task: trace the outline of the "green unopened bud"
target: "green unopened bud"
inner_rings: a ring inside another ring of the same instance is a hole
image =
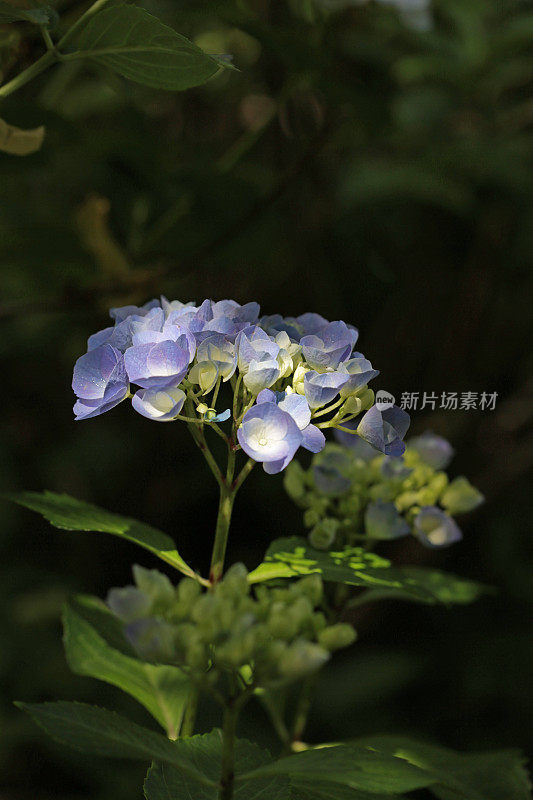
[[[353,414],[359,414],[362,409],[362,402],[360,397],[354,396],[349,396],[341,407],[339,414],[340,418]],[[342,390],[341,395],[342,397]]]
[[[288,466],[285,472],[284,479],[284,486],[285,490],[291,499],[296,502],[301,502],[306,493],[305,472],[298,461],[292,461]]]
[[[299,621],[297,617],[293,615],[284,603],[280,602],[274,602],[271,608],[267,623],[267,627],[270,634],[275,638],[287,641],[293,639],[299,631]]]
[[[155,603],[171,604],[174,599],[175,595],[174,587],[167,576],[154,569],[149,570],[137,564],[133,566],[133,573],[136,584],[140,591],[152,599]]]
[[[249,593],[248,572],[244,564],[240,563],[233,564],[217,587],[217,594],[237,600]]]
[[[321,577],[317,574],[313,574],[301,579],[294,584],[297,591],[300,592],[309,598],[313,606],[317,605],[321,602],[323,595],[323,585]]]
[[[484,500],[483,495],[470,483],[466,477],[461,476],[454,479],[442,494],[440,501],[444,508],[451,514],[458,514],[467,512],[472,510],[479,506]]]
[[[304,394],[304,382],[305,374],[311,369],[302,363],[300,363],[296,368],[294,372],[293,381],[292,385],[295,392],[302,395]]]
[[[187,648],[185,660],[188,666],[195,670],[206,670],[208,663],[207,649],[202,643],[197,642],[192,644]]]
[[[278,668],[280,675],[291,680],[299,679],[320,669],[329,660],[329,653],[320,645],[300,639],[290,645],[282,655],[278,664]]]
[[[310,544],[317,549],[326,550],[334,543],[340,524],[338,520],[331,518],[326,518],[315,525],[309,535]]]
[[[356,640],[357,636],[356,632],[349,624],[339,623],[323,629],[318,634],[318,641],[321,646],[330,652],[349,646]]]
[[[362,388],[356,395],[361,402],[361,411],[369,410],[374,404],[375,396],[374,391],[368,388]]]

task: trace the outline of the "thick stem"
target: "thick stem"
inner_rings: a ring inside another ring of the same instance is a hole
[[[222,576],[231,518],[235,496],[235,491],[227,487],[227,485],[221,485],[220,490],[220,496],[214,543],[213,547],[210,571],[210,579],[213,584],[217,583]]]
[[[238,709],[234,700],[224,709],[222,753],[221,778],[220,785],[219,800],[232,800],[234,793],[234,777],[235,743]]]

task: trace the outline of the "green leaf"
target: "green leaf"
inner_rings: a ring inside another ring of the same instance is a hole
[[[109,757],[142,760],[156,760],[176,767],[202,785],[212,785],[212,781],[200,772],[184,750],[179,745],[160,734],[140,726],[111,711],[81,703],[71,702],[58,702],[54,703],[33,704],[17,703],[18,707],[28,712],[33,719],[51,736],[58,741],[87,754]]]
[[[395,794],[379,794],[364,792],[344,786],[336,784],[313,780],[308,782],[303,779],[291,781],[291,789],[290,800],[405,800],[402,796]]]
[[[489,593],[491,589],[478,583],[445,572],[419,567],[400,567],[391,569],[391,577],[396,577],[401,584],[398,588],[382,588],[370,589],[364,592],[351,603],[352,607],[383,599],[395,599],[432,604],[442,603],[446,605],[455,604],[468,604],[478,599],[484,594]]]
[[[21,129],[7,123],[2,119],[0,119],[0,151],[13,155],[23,156],[32,154],[38,151],[41,147],[44,140],[45,132],[45,128],[42,126],[32,129]]]
[[[149,800],[204,800],[219,800],[218,786],[202,786],[181,771],[163,764],[156,763],[152,766],[147,775],[144,786],[145,797]],[[220,730],[215,730],[210,733],[179,740],[177,744],[184,756],[204,775],[216,783],[220,777],[222,749],[222,739]],[[287,779],[281,776],[274,776],[237,783],[234,793],[234,800],[288,800],[289,787]],[[235,769],[237,774],[260,767],[272,761],[268,752],[245,740],[237,740],[235,748]]]
[[[40,26],[53,27],[58,23],[59,16],[56,10],[50,6],[39,3],[25,2],[23,8],[4,0],[0,0],[0,23],[6,23],[20,21],[26,21]]]
[[[246,778],[275,775],[288,775],[296,785],[314,786],[316,781],[332,785],[331,794],[337,784],[350,788],[372,793],[393,794],[427,787],[436,780],[432,773],[415,765],[408,764],[405,760],[391,753],[383,753],[367,745],[349,743],[315,748],[281,759],[244,776]]]
[[[265,556],[265,561],[249,574],[249,580],[253,583],[279,578],[299,577],[314,573],[321,574],[325,581],[339,582],[359,586],[379,586],[395,588],[401,586],[398,582],[388,578],[389,561],[375,554],[366,552],[361,548],[348,548],[338,552],[317,550],[311,547],[305,539],[298,537],[276,539],[270,546]]]
[[[69,41],[67,59],[88,58],[117,72],[126,78],[154,88],[177,90],[183,90],[204,83],[217,72],[221,65],[217,60],[203,52],[200,48],[144,10],[135,6],[111,7],[94,15]]]
[[[531,800],[531,785],[524,767],[524,758],[519,751],[508,750],[491,753],[471,754],[464,754],[423,742],[391,736],[378,736],[356,740],[358,744],[377,748],[380,752],[389,754],[405,760],[405,762],[431,772],[436,776],[437,780],[431,791],[441,800],[512,800]]]
[[[178,667],[144,663],[135,657],[134,653],[128,654],[129,645],[123,637],[120,623],[98,600],[81,596],[71,605],[66,605],[63,613],[64,643],[67,660],[73,672],[98,679],[114,685],[128,693],[140,702],[164,728],[170,738],[177,738],[190,690],[189,680]],[[119,641],[121,636],[124,644],[120,650],[113,647],[112,643]],[[94,621],[98,614],[102,617],[95,628]]]
[[[296,577],[318,572],[327,581],[367,587],[367,591],[353,601],[353,606],[383,598],[396,598],[431,604],[468,603],[478,598],[487,589],[473,582],[443,572],[416,567],[393,567],[388,560],[357,547],[347,548],[342,551],[323,551],[312,548],[307,541],[299,537],[274,540],[265,556],[265,561],[249,574],[249,580],[253,583],[275,579]]]
[[[42,493],[26,492],[4,495],[9,499],[44,516],[53,525],[61,530],[102,532],[109,533],[131,541],[148,550],[187,576],[199,578],[175,550],[174,542],[164,533],[144,523],[102,509],[64,494],[58,494],[46,491]]]

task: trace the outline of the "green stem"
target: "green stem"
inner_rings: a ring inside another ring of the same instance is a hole
[[[219,800],[232,800],[234,793],[234,779],[235,743],[238,709],[233,698],[230,703],[225,707],[223,723],[222,760]]]
[[[235,493],[239,490],[246,479],[257,462],[250,458],[242,469],[238,476],[233,485],[234,491]]]
[[[59,41],[57,47],[60,48],[66,44],[80,28],[84,24],[95,14],[102,10],[103,8],[110,0],[96,0],[96,2],[91,5],[87,11],[83,14],[78,19]]]
[[[315,673],[304,680],[301,690],[296,710],[291,733],[293,742],[298,742],[302,739],[311,705],[315,688],[318,678],[318,673]]]
[[[180,731],[180,737],[189,737],[193,735],[198,705],[199,695],[199,690],[196,686],[191,689]]]
[[[230,446],[228,458],[228,466],[225,480],[220,485],[220,497],[210,570],[210,579],[213,584],[217,583],[222,577],[232,512],[236,494],[236,490],[232,486],[235,461],[235,453]]]
[[[58,60],[57,53],[53,50],[48,50],[45,54],[25,70],[10,81],[0,87],[0,100],[12,94],[34,78],[42,73]]]

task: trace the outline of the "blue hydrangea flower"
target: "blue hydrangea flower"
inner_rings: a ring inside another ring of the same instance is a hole
[[[311,409],[317,409],[328,404],[337,397],[342,387],[349,381],[350,375],[336,371],[319,373],[313,370],[311,370],[305,373],[304,380],[304,393]]]
[[[365,514],[365,527],[367,535],[372,539],[383,540],[389,540],[399,538],[410,534],[410,529],[405,519],[401,517],[393,503],[377,500],[370,503],[367,508]]]
[[[357,430],[358,435],[378,450],[386,455],[401,456],[405,450],[403,439],[410,423],[409,415],[399,407],[391,406],[384,408],[374,405],[365,414],[359,423]]]
[[[277,403],[278,407],[292,416],[302,434],[302,440],[301,445],[310,452],[317,453],[323,449],[326,441],[324,435],[320,429],[311,423],[311,411],[305,397],[295,393],[281,392],[273,392],[268,389],[264,389],[258,396],[256,402],[259,404],[269,402]]]
[[[446,547],[462,539],[462,534],[455,521],[440,509],[434,506],[424,506],[415,518],[413,533],[425,547],[438,548]]]
[[[233,376],[237,366],[237,358],[235,345],[224,336],[220,334],[215,334],[203,340],[198,346],[196,354],[197,362],[192,368],[189,374],[189,381],[199,384],[204,393],[209,392],[214,386],[220,376],[225,382]]]
[[[340,363],[349,359],[357,338],[357,332],[349,327],[342,321],[330,322],[315,334],[303,336],[300,341],[303,355],[308,365],[319,372],[328,369],[337,369]]]
[[[437,470],[445,469],[453,458],[454,450],[448,441],[442,437],[428,431],[419,436],[411,438],[408,443],[410,449],[415,450],[418,454],[423,462]]]
[[[175,387],[181,382],[187,373],[189,362],[189,352],[186,341],[180,341],[181,337],[176,341],[164,341],[153,344],[142,344],[133,346],[127,350],[124,356],[125,367],[130,381],[146,389],[165,388]]]
[[[160,307],[160,301],[156,299],[152,299],[140,307],[132,305],[120,307],[111,308],[109,312],[110,317],[117,323],[124,321],[127,317],[136,316],[143,317],[154,308]]]
[[[302,336],[313,335],[317,334],[326,328],[331,323],[319,314],[312,312],[307,312],[297,317],[295,321],[302,331]]]
[[[354,454],[358,458],[366,462],[368,462],[376,458],[376,451],[374,447],[369,444],[356,433],[358,422],[353,420],[343,423],[343,428],[354,431],[353,435],[344,430],[334,429],[334,436],[337,441],[344,446],[349,448]]]
[[[168,388],[166,389],[141,389],[136,392],[132,399],[133,408],[139,413],[151,420],[162,422],[171,421],[180,413],[186,398],[185,392],[178,388]]]
[[[243,381],[247,389],[254,395],[258,394],[262,389],[271,387],[281,375],[280,365],[277,360],[280,352],[280,346],[268,336],[268,334],[257,326],[250,329],[241,331],[236,338],[236,344],[239,370],[243,376]]]
[[[351,358],[347,361],[339,364],[339,371],[347,373],[350,376],[348,381],[340,388],[340,397],[348,397],[367,384],[371,380],[379,375],[379,371],[372,368],[372,363],[360,353],[353,353]]]
[[[109,344],[104,344],[80,357],[75,364],[72,387],[78,399],[74,406],[74,411],[77,421],[99,415],[109,410],[120,403],[128,394],[129,386],[122,353]]]
[[[292,459],[303,440],[302,433],[291,415],[281,409],[275,402],[264,402],[254,405],[245,415],[243,421],[237,432],[238,441],[245,453],[255,461],[263,463],[264,470],[271,475],[282,471]]]

